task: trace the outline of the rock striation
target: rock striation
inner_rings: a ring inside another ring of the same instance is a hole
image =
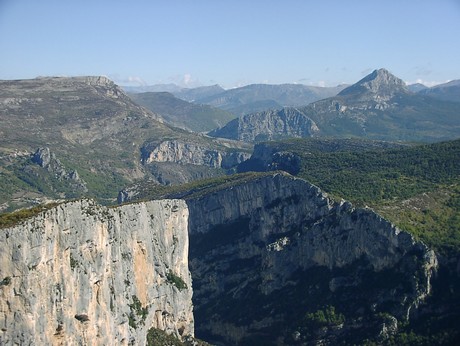
[[[133,204],[112,208],[101,207],[90,200],[80,200],[61,204],[15,226],[0,230],[1,251],[0,256],[0,345],[122,345],[145,344],[148,328],[157,328],[176,335],[180,338],[194,335],[191,279],[188,267],[188,237],[187,233],[188,211],[186,204],[180,200],[165,200]]]

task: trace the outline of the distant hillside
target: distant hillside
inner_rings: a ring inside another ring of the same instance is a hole
[[[407,86],[408,90],[410,90],[412,92],[416,93],[420,91],[428,88],[428,87],[420,83],[414,83],[416,84],[411,84]]]
[[[172,92],[175,96],[183,100],[191,102],[195,102],[195,101],[199,102],[199,100],[219,94],[225,91],[221,86],[217,85],[212,85],[210,86],[205,86],[193,88],[183,88],[177,91]]]
[[[165,121],[171,125],[197,132],[206,132],[218,127],[222,126],[236,117],[229,112],[206,105],[199,105],[182,100],[167,92],[148,92],[146,93],[128,94],[133,101],[162,116]]]
[[[422,95],[426,95],[442,100],[456,102],[460,102],[460,80],[454,80],[447,83],[442,84],[429,88],[421,90],[418,93]]]
[[[197,102],[206,104],[229,111],[237,115],[247,114],[253,112],[264,111],[268,109],[272,109],[281,108],[285,106],[304,106],[312,102],[335,95],[346,87],[345,85],[334,87],[316,87],[299,84],[282,84],[278,85],[260,84],[253,84],[242,87],[231,89],[209,97],[196,100]]]
[[[205,86],[193,88],[184,88],[172,83],[167,84],[161,84],[141,86],[122,86],[123,90],[127,92],[132,94],[150,92],[168,92],[185,101],[191,102],[208,97],[221,93],[226,90],[218,85]]]
[[[356,137],[380,140],[395,141],[409,141],[430,142],[453,139],[460,137],[460,104],[412,93],[407,88],[404,82],[384,69],[378,69],[353,85],[343,90],[336,96],[320,100],[303,107],[288,108],[278,112],[278,117],[267,117],[267,111],[244,115],[211,133],[214,136],[221,136],[225,138],[240,139],[246,138],[246,132],[252,132],[249,141],[261,141],[273,138],[304,137]],[[312,130],[301,134],[285,130],[288,128],[284,113],[298,113],[297,119],[302,119],[302,123],[309,123]]]
[[[181,90],[182,88],[179,86],[173,83],[170,83],[166,84],[145,85],[139,86],[121,86],[121,87],[125,92],[130,93],[134,93],[155,92],[176,92]]]

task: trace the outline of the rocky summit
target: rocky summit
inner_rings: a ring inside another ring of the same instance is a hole
[[[368,98],[378,101],[388,100],[398,94],[404,94],[409,92],[404,81],[391,74],[388,70],[382,68],[374,71],[353,85],[341,91],[337,96],[342,96],[353,95],[362,99]]]

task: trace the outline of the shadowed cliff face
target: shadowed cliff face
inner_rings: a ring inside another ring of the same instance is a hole
[[[165,200],[134,204],[109,209],[87,200],[63,203],[16,226],[0,230],[0,276],[3,280],[0,289],[0,344],[67,345],[71,344],[98,345],[115,345],[144,344],[148,328],[155,327],[180,336],[193,335],[194,329],[191,298],[192,294],[190,274],[188,270],[188,237],[187,233],[188,209],[184,202],[179,200]]]
[[[220,344],[294,344],[316,339],[331,343],[335,340],[363,341],[365,336],[377,338],[382,331],[382,316],[396,322],[410,318],[411,312],[430,291],[429,281],[432,270],[437,264],[435,255],[422,244],[414,241],[411,235],[396,228],[371,210],[354,208],[348,203],[333,203],[317,188],[300,179],[281,174],[275,174],[186,201],[190,211],[190,266],[193,278],[196,330],[199,337]],[[320,335],[305,323],[305,315],[320,310],[327,306],[332,306],[345,317],[340,326],[330,326]]]

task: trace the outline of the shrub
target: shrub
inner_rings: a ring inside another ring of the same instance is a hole
[[[167,279],[168,282],[176,286],[179,290],[186,289],[187,289],[187,286],[183,279],[175,274],[170,270],[166,275]]]
[[[0,282],[0,286],[7,286],[11,284],[12,280],[12,278],[8,276],[6,277]]]

